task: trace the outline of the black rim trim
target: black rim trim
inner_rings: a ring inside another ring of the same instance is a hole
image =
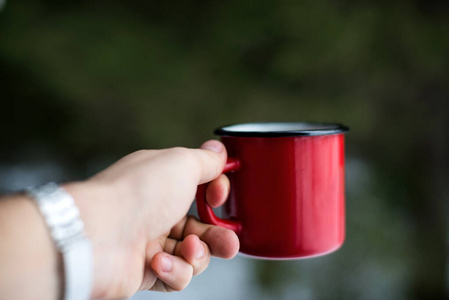
[[[245,137],[281,137],[304,136],[315,136],[326,135],[341,134],[349,132],[349,127],[341,124],[335,123],[327,123],[305,122],[268,122],[264,123],[246,123],[226,125],[216,129],[213,133],[220,136]],[[237,131],[227,130],[223,128],[238,125],[250,125],[252,124],[303,124],[319,126],[331,126],[335,128],[327,129],[318,129],[298,130],[276,131]]]

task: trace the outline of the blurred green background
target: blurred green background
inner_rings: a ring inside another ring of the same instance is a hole
[[[138,149],[178,146],[196,147],[212,136],[213,129],[224,124],[257,121],[319,121],[344,123],[352,128],[347,136],[347,238],[343,249],[326,257],[290,262],[247,261],[243,257],[228,263],[234,267],[215,273],[213,265],[185,291],[175,295],[143,294],[138,298],[215,299],[265,298],[274,299],[447,299],[449,295],[448,229],[449,169],[449,1],[424,0],[374,1],[335,0],[221,1],[186,0],[174,1],[0,1],[0,74],[0,138],[0,190],[10,190],[51,180],[63,181],[87,178],[125,154]],[[202,276],[217,282],[244,271],[248,287],[228,286],[225,294],[195,283]]]

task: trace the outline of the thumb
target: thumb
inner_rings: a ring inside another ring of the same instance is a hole
[[[226,150],[224,146],[220,141],[214,140],[209,140],[200,147],[202,149],[197,149],[197,157],[200,168],[199,180],[198,184],[202,184],[210,181],[216,178],[221,174],[227,158]]]

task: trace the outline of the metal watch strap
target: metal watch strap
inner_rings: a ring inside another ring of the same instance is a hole
[[[85,235],[84,230],[84,225],[80,217],[79,210],[70,194],[60,187],[55,183],[49,183],[44,185],[27,189],[28,194],[34,199],[50,231],[51,236],[55,243],[58,249],[62,254],[64,262],[64,272],[65,276],[64,295],[64,300],[86,300],[90,298],[93,275],[93,255],[91,243]]]

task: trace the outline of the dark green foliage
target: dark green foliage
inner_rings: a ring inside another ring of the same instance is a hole
[[[109,162],[135,149],[179,146],[195,147],[212,136],[213,129],[223,124],[254,121],[287,121],[310,120],[343,122],[352,128],[347,136],[348,170],[348,239],[343,249],[330,257],[291,263],[260,262],[256,268],[256,279],[262,288],[286,299],[292,295],[284,290],[297,287],[296,281],[311,290],[302,299],[443,299],[447,294],[447,285],[444,281],[447,252],[449,92],[449,6],[447,1],[355,1],[349,0],[277,1],[29,1],[8,1],[0,16],[0,132],[2,141],[0,163],[21,159],[20,153],[32,152],[36,144],[45,144],[71,165],[77,176],[87,176],[93,171],[86,166],[93,161]],[[360,183],[359,164],[368,179]]]

